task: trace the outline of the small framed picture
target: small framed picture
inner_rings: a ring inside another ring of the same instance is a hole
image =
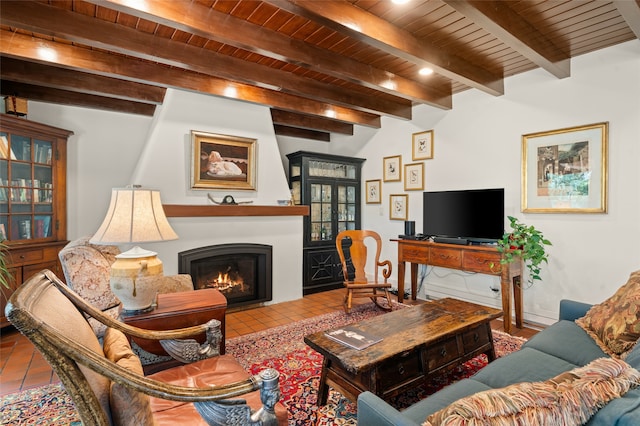
[[[404,189],[408,191],[409,190],[424,190],[424,163],[413,163],[411,164],[406,164],[404,167]]]
[[[386,182],[397,181],[401,181],[401,170],[402,164],[401,155],[385,157],[383,159],[383,180]]]
[[[433,140],[434,134],[433,130],[429,130],[412,134],[412,160],[417,161],[415,160],[432,159],[433,157]]]
[[[404,194],[391,194],[390,197],[390,220],[407,220],[408,204],[408,195]]]
[[[381,204],[381,180],[377,180],[368,180],[365,182],[366,186],[366,204]]]

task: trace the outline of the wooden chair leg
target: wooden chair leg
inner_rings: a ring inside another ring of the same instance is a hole
[[[352,289],[348,289],[344,301],[344,308],[346,313],[349,314],[352,306]]]

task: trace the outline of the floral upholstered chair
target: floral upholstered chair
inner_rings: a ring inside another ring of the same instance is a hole
[[[59,253],[59,257],[67,285],[91,305],[114,319],[118,318],[122,308],[120,301],[110,289],[110,269],[120,251],[116,246],[89,244],[90,237],[82,237],[67,244]],[[194,289],[190,274],[180,274],[171,276],[154,277],[154,283],[157,287],[159,293],[168,293],[190,291]],[[99,338],[103,336],[106,329],[105,325],[89,317],[90,323],[95,333]]]

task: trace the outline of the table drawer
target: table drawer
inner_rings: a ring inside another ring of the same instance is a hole
[[[463,270],[482,273],[499,274],[503,266],[500,263],[501,256],[497,253],[471,252],[466,252],[464,255],[462,265]]]
[[[402,247],[402,252],[399,258],[406,262],[417,263],[429,263],[429,252],[428,248],[424,247],[411,246]]]
[[[465,353],[468,353],[489,343],[491,338],[489,331],[487,329],[487,325],[482,325],[468,331],[463,334],[463,345]]]
[[[437,266],[455,268],[460,268],[462,264],[462,251],[457,249],[447,249],[439,248],[435,249],[433,247],[430,251],[429,262],[430,265]]]
[[[427,349],[427,356],[429,371],[430,372],[439,368],[455,360],[461,356],[458,349],[457,338],[453,337],[445,341],[435,344]]]
[[[411,350],[394,357],[391,359],[382,363],[378,369],[378,375],[380,378],[380,382],[382,393],[386,391],[410,381],[423,376],[424,371],[419,350]]]

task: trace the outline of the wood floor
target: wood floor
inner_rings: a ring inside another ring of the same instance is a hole
[[[229,311],[226,316],[226,335],[227,339],[247,334],[342,309],[342,299],[345,291],[341,289],[306,296],[298,300],[245,310]],[[42,356],[37,352],[30,342],[12,327],[6,327],[0,331],[0,395],[2,395],[58,382],[58,379]],[[529,338],[538,332],[535,328],[518,329],[513,326],[513,335]],[[494,320],[491,327],[496,330],[503,330],[503,322],[499,320]],[[369,299],[354,299],[354,306],[360,303],[367,303]],[[425,303],[422,301],[404,301],[408,304]]]

